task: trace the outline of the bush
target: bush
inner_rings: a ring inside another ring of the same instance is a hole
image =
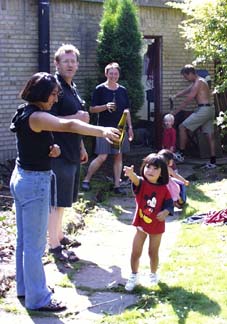
[[[142,35],[139,30],[137,11],[136,7],[132,0],[106,0],[104,3],[104,7],[103,16],[100,23],[100,31],[98,35],[97,60],[98,61],[100,76],[100,82],[104,81],[103,76],[103,72],[107,64],[114,61],[119,63],[121,68],[120,83],[127,88],[131,104],[131,109],[132,119],[135,121],[137,113],[143,103],[144,98],[141,80],[142,66],[142,59],[140,54],[140,50],[142,45]]]

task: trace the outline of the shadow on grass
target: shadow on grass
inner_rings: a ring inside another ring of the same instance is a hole
[[[213,199],[209,196],[205,194],[204,193],[203,191],[198,188],[198,183],[192,183],[187,189],[187,196],[195,201],[204,202],[212,202]],[[199,181],[199,185],[201,185],[204,183],[200,182]]]
[[[161,303],[170,304],[178,318],[178,324],[185,324],[189,313],[191,312],[196,312],[206,316],[215,316],[220,313],[221,309],[218,303],[212,300],[202,293],[196,292],[192,292],[188,291],[181,287],[169,287],[164,283],[160,282],[158,285],[161,290],[153,291],[147,290],[147,294],[142,297],[139,302],[139,308],[143,309],[148,310],[155,307],[156,305]]]
[[[208,194],[204,193],[205,190],[200,189],[199,185],[200,186],[205,185],[209,185],[207,181],[198,181],[196,182],[191,182],[189,187],[187,187],[187,201],[183,208],[179,218],[180,219],[182,220],[195,214],[199,213],[198,207],[200,203],[206,203],[204,204],[215,202],[215,196],[214,199],[208,190]]]
[[[113,182],[108,177],[102,176],[95,176],[91,183],[91,190],[87,191],[80,190],[79,195],[79,200],[86,202],[87,206],[87,212],[81,211],[78,203],[75,204],[74,207],[78,212],[82,212],[84,214],[89,214],[89,211],[93,211],[95,207],[101,207],[101,209],[109,212],[121,222],[126,224],[130,224],[132,220],[132,216],[126,214],[131,214],[133,209],[133,214],[135,209],[134,202],[135,200],[132,191],[130,182],[126,180],[122,183],[121,187],[125,194],[115,194],[113,190]]]
[[[108,269],[104,269],[97,264],[82,260],[77,265],[81,266],[80,271],[66,269],[58,268],[62,272],[67,273],[69,279],[74,286],[78,295],[87,295],[90,305],[86,309],[97,314],[107,314],[112,315],[122,314],[124,317],[124,310],[126,309],[133,311],[141,309],[147,312],[155,310],[156,306],[163,304],[170,305],[178,319],[177,324],[186,324],[190,312],[197,313],[204,316],[211,317],[218,316],[221,310],[221,308],[217,302],[211,299],[201,292],[191,292],[179,286],[175,286],[171,287],[161,281],[155,291],[141,286],[136,287],[133,293],[127,294],[124,288],[125,279],[122,276],[120,267],[114,265]],[[79,307],[78,313],[86,310]]]
[[[143,295],[137,305],[137,309],[143,309],[148,311],[152,308],[161,303],[166,304],[170,304],[178,318],[178,324],[185,324],[187,320],[188,315],[191,311],[199,313],[205,316],[216,316],[220,313],[221,309],[218,303],[214,301],[209,298],[204,294],[199,292],[192,292],[188,291],[181,287],[176,286],[174,287],[169,287],[164,283],[160,282],[158,285],[160,290],[155,291],[151,291],[147,289],[142,288]],[[135,292],[140,292],[141,294],[140,288],[136,288]]]
[[[191,183],[189,187],[187,187],[187,200],[183,207],[179,216],[179,219],[182,220],[186,219],[186,218],[198,213],[198,209],[195,207],[197,206],[196,202],[202,203],[203,202],[208,203],[213,201],[213,199],[209,196],[205,194],[204,193],[204,192],[197,187],[198,183]],[[188,201],[191,200],[191,202]],[[195,202],[195,204],[192,203]]]

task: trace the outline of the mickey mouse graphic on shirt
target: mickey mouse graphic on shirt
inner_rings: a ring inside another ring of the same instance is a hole
[[[151,196],[146,195],[144,196],[145,202],[145,207],[144,205],[143,210],[141,209],[139,209],[139,215],[144,221],[144,222],[149,224],[153,221],[152,220],[149,216],[155,211],[155,209],[157,202],[156,196],[156,192],[153,192]]]

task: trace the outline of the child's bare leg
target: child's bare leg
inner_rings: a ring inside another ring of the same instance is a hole
[[[155,235],[149,235],[149,250],[150,264],[150,268],[152,273],[156,273],[157,271],[158,266],[159,262],[159,249],[161,241],[162,234],[157,234]]]
[[[143,246],[146,238],[147,236],[147,234],[139,230],[138,229],[134,237],[132,250],[131,257],[131,265],[132,273],[136,273],[138,272],[139,264],[139,260],[142,253]]]

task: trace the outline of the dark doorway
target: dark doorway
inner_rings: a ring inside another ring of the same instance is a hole
[[[162,125],[161,106],[161,78],[162,56],[161,50],[162,46],[162,37],[158,36],[144,36],[144,61],[143,81],[145,93],[145,105],[143,108],[144,112],[143,116],[145,117],[145,108],[146,110],[146,119],[152,127],[152,142],[153,146],[157,149],[161,148]]]

